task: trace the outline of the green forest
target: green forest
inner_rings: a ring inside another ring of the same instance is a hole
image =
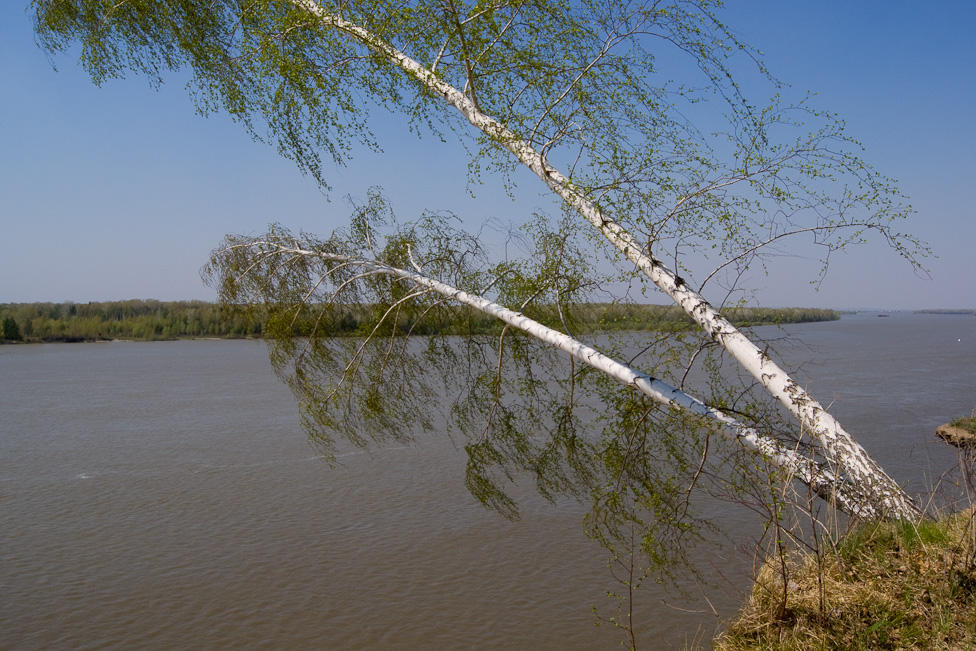
[[[7,342],[77,342],[115,340],[137,340],[150,341],[189,338],[259,338],[267,331],[268,319],[260,310],[240,310],[202,301],[125,300],[112,302],[0,304],[0,340]],[[593,303],[575,306],[572,320],[575,332],[673,330],[690,327],[691,321],[677,307],[615,303]],[[337,336],[352,336],[365,333],[378,310],[386,310],[382,305],[331,305],[324,316],[306,307],[297,318],[288,318],[289,327],[299,334],[307,333],[316,324]],[[402,332],[422,335],[435,334],[486,333],[501,329],[498,323],[488,317],[459,308],[453,318],[430,319],[419,324],[406,317],[397,324]],[[738,326],[835,320],[840,317],[836,311],[810,308],[731,308],[724,314]],[[558,325],[556,306],[538,306],[526,314],[549,325]]]

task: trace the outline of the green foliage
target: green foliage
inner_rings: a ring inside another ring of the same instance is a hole
[[[370,112],[380,109],[406,115],[417,133],[452,129],[470,142],[472,175],[489,168],[510,172],[513,135],[565,173],[578,190],[598,201],[603,212],[690,274],[702,259],[715,260],[723,275],[737,276],[790,234],[805,233],[828,252],[862,240],[868,231],[880,231],[900,254],[912,259],[923,247],[891,225],[910,213],[890,181],[867,165],[835,116],[812,107],[804,98],[792,105],[776,94],[781,89],[754,52],[720,21],[720,2],[675,0],[666,3],[521,1],[319,1],[322,16],[316,17],[297,0],[259,0],[247,3],[193,0],[32,0],[39,43],[53,53],[76,52],[96,82],[135,71],[160,84],[167,71],[189,68],[197,104],[203,112],[224,110],[327,186],[325,160],[341,165],[357,145],[380,148],[370,129]],[[481,113],[498,121],[508,135],[471,129],[465,118],[422,83],[421,74],[397,64],[400,51],[433,76],[463,91]],[[747,80],[753,88],[768,88],[773,96],[747,99],[739,86]]]
[[[609,287],[647,291],[648,279],[596,233],[576,226],[581,205],[592,225],[630,233],[629,250],[666,259],[681,276],[674,283],[730,301],[749,268],[762,265],[791,236],[802,235],[821,247],[823,258],[875,231],[912,262],[925,247],[893,226],[911,212],[890,180],[866,165],[838,118],[801,101],[785,101],[757,55],[721,22],[718,0],[651,2],[427,0],[412,1],[198,0],[33,0],[37,38],[51,52],[75,51],[96,82],[135,71],[160,84],[167,70],[192,69],[194,94],[202,112],[224,110],[327,187],[324,159],[340,165],[357,145],[380,148],[370,129],[370,112],[381,108],[406,116],[417,134],[452,129],[467,142],[472,178],[489,168],[509,174],[518,158],[567,201],[562,218],[538,216],[524,227],[525,255],[497,260],[478,239],[456,229],[450,216],[430,212],[414,223],[398,224],[377,192],[356,209],[350,227],[323,239],[274,228],[264,238],[229,237],[207,270],[229,311],[269,338],[274,371],[296,392],[309,435],[330,455],[339,436],[359,445],[406,439],[443,418],[466,440],[468,489],[485,504],[515,518],[518,508],[506,491],[510,482],[531,481],[547,499],[566,494],[593,500],[589,531],[613,549],[637,547],[664,580],[707,529],[689,495],[698,487],[736,499],[756,496],[765,504],[778,478],[760,461],[747,462],[700,421],[656,405],[522,332],[494,325],[388,268],[421,269],[426,276],[532,316],[678,386],[696,388],[703,399],[768,435],[798,446],[799,432],[732,370],[709,332],[696,332],[669,310],[633,306],[619,295],[594,307]],[[745,86],[767,89],[756,98],[745,98]],[[740,312],[741,322],[770,317]]]
[[[656,306],[586,303],[581,297],[602,280],[585,261],[578,231],[567,224],[557,232],[537,223],[525,228],[525,256],[494,262],[476,239],[456,229],[450,215],[426,214],[415,222],[398,223],[379,194],[372,194],[366,206],[354,207],[350,228],[336,230],[326,239],[295,235],[277,226],[259,237],[230,236],[214,254],[205,272],[234,316],[253,322],[265,320],[273,367],[299,400],[304,426],[327,458],[333,458],[340,438],[362,447],[407,440],[446,421],[449,433],[460,438],[467,453],[466,486],[485,506],[517,519],[518,505],[511,496],[511,484],[530,482],[546,500],[567,496],[591,501],[587,532],[616,553],[631,544],[642,565],[638,575],[677,585],[689,568],[688,553],[715,533],[709,521],[699,518],[694,489],[705,487],[717,494],[738,494],[742,487],[768,482],[765,464],[727,463],[743,453],[697,416],[664,406],[592,368],[580,364],[525,332],[486,321],[485,314],[451,304],[447,297],[393,269],[418,268],[428,277],[448,280],[452,286],[507,305],[596,345],[611,356],[639,361],[650,372],[676,384],[689,382],[683,360],[692,359],[699,389],[717,406],[728,408],[769,431],[778,426],[783,437],[797,436],[745,387],[729,381],[718,348],[693,331],[680,312]],[[741,318],[793,318],[836,315],[801,310],[769,311],[739,311]],[[340,332],[339,323],[356,322],[354,331]]]
[[[11,341],[18,341],[22,338],[18,324],[13,318],[8,316],[3,318],[2,323],[2,328],[0,328],[0,339]]]
[[[498,482],[529,471],[545,496],[580,490],[576,480],[589,475],[590,448],[580,434],[574,407],[559,396],[566,363],[550,354],[546,345],[522,333],[491,327],[484,318],[406,280],[360,269],[352,262],[365,259],[402,268],[418,264],[430,275],[469,290],[484,287],[527,310],[536,302],[550,306],[578,302],[582,271],[554,273],[551,257],[569,252],[573,239],[564,237],[559,253],[543,244],[527,265],[489,264],[479,241],[455,229],[450,215],[427,214],[415,223],[397,224],[384,201],[375,193],[366,205],[355,209],[349,231],[337,230],[327,239],[297,238],[277,227],[261,238],[231,238],[215,253],[209,271],[225,305],[254,322],[266,317],[274,369],[296,392],[309,433],[329,455],[340,432],[358,445],[404,439],[431,428],[441,408],[447,409],[453,425],[469,439],[468,486],[478,498],[514,518],[516,508]],[[336,323],[356,321],[352,336],[337,337]],[[534,436],[551,428],[552,437]],[[443,405],[434,397],[449,396]],[[551,414],[563,413],[554,423]]]
[[[266,314],[257,308],[251,320],[218,305],[200,301],[173,302],[130,300],[126,301],[79,304],[30,303],[26,304],[0,304],[1,339],[9,341],[50,342],[100,341],[113,339],[156,340],[187,338],[259,338],[271,328],[305,337],[315,328],[329,336],[363,336],[382,308],[369,304],[344,304],[336,309],[324,311],[314,306],[307,306],[300,317],[270,323]],[[670,331],[685,330],[692,326],[691,320],[677,307],[616,303],[582,303],[575,306],[572,315],[577,333]],[[498,321],[468,307],[446,305],[440,308],[445,317],[438,321],[402,312],[395,327],[400,334],[431,335],[501,334],[502,326]],[[832,320],[839,318],[833,310],[805,308],[737,308],[731,312],[733,322],[739,325],[767,325]],[[560,309],[551,303],[526,308],[526,314],[547,325],[561,325]]]
[[[248,323],[231,315],[218,305],[200,301],[163,302],[152,300],[129,300],[127,301],[55,304],[50,303],[0,304],[0,318],[3,318],[4,332],[20,332],[25,342],[70,342],[121,339],[146,340],[161,340],[194,337],[254,337],[262,335],[262,322]],[[8,339],[22,339],[18,337],[4,336]]]

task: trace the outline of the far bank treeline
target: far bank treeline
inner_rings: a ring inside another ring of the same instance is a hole
[[[202,301],[127,300],[114,302],[0,304],[0,340],[11,342],[76,342],[120,339],[149,341],[188,338],[260,338],[269,331],[269,319],[258,310],[246,317],[241,311]],[[573,312],[574,332],[680,330],[692,324],[677,306],[592,303],[575,306]],[[307,334],[316,322],[336,337],[363,334],[385,307],[373,305],[333,305],[324,319],[307,308],[297,320],[288,317],[286,326],[280,318],[270,324],[271,329],[286,327],[298,335]],[[436,334],[489,333],[500,329],[496,321],[459,307],[453,318],[426,319],[417,324],[406,314],[397,325],[401,331],[422,335]],[[840,317],[836,311],[810,308],[731,308],[725,313],[737,326],[793,323],[835,320]],[[557,311],[554,306],[538,306],[527,315],[558,328]]]

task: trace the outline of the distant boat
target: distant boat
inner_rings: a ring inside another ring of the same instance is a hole
[[[885,314],[879,314],[876,316],[881,317],[888,317],[891,315]]]

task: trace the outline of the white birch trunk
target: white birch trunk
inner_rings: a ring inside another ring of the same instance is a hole
[[[798,419],[804,432],[820,443],[823,456],[837,465],[863,495],[873,511],[892,517],[916,519],[921,512],[908,496],[818,402],[793,380],[769,357],[719,313],[699,294],[686,285],[671,269],[644,251],[628,232],[600,210],[594,202],[577,190],[569,179],[549,164],[542,154],[494,119],[481,112],[465,94],[437,77],[433,72],[361,27],[326,11],[312,0],[290,0],[294,5],[313,14],[321,21],[367,47],[415,79],[430,91],[442,97],[462,114],[471,124],[506,148],[597,229],[718,343],[772,395]]]
[[[867,518],[877,517],[881,515],[848,481],[837,477],[829,470],[793,450],[745,425],[718,409],[708,406],[688,393],[605,355],[592,347],[521,314],[480,296],[469,293],[422,274],[380,263],[376,261],[329,254],[298,248],[277,247],[281,254],[317,257],[324,260],[355,266],[407,280],[447,298],[476,309],[532,336],[635,389],[659,403],[677,407],[717,422],[725,434],[747,448],[756,451],[773,466],[808,485],[817,495],[848,513]],[[273,242],[261,241],[252,244],[276,246]]]

